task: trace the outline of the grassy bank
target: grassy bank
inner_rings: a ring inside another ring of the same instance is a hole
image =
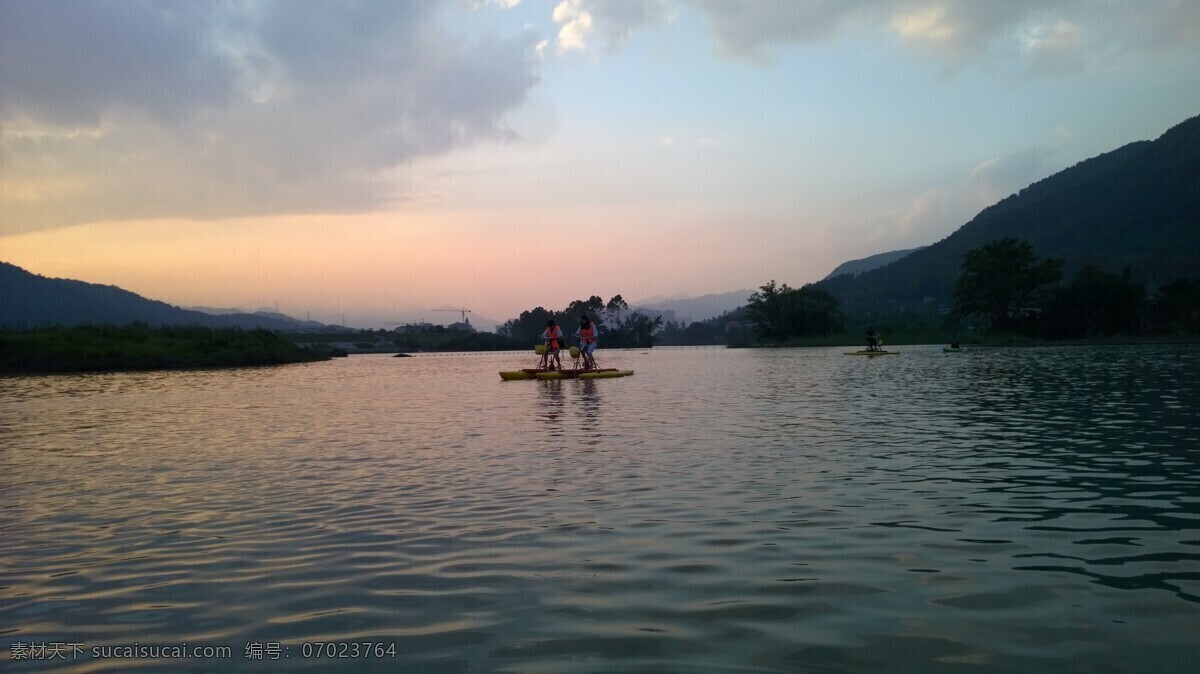
[[[182,369],[267,365],[327,360],[329,355],[315,350],[303,349],[267,330],[214,329],[199,327],[155,327],[134,325],[120,327],[98,326],[53,327],[28,331],[0,331],[0,374],[49,373],[118,370]]]

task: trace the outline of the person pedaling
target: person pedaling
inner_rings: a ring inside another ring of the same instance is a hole
[[[549,369],[549,359],[552,357],[556,365],[556,369],[562,370],[562,365],[560,357],[560,353],[562,338],[562,332],[561,328],[557,326],[554,320],[549,320],[546,329],[541,336],[546,346],[546,353],[543,355],[540,367],[544,369]]]
[[[581,379],[585,380],[627,377],[634,374],[633,370],[597,367],[593,354],[598,343],[599,327],[585,316],[580,316],[580,328],[573,334],[580,339],[580,347],[571,346],[571,356],[575,361],[574,367],[564,369],[558,356],[565,340],[563,331],[553,320],[547,321],[547,327],[540,336],[543,343],[535,345],[535,352],[542,357],[538,368],[524,368],[499,372],[503,381],[534,379],[538,380]],[[551,366],[549,359],[552,355],[558,366]],[[583,361],[580,367],[581,356]]]
[[[584,369],[596,369],[597,367],[594,357],[594,352],[597,346],[598,329],[590,320],[586,315],[580,317],[580,327],[576,333],[580,340],[580,352],[582,356],[584,365]]]

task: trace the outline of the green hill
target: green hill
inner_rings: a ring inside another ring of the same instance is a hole
[[[953,305],[953,293],[964,253],[997,239],[1010,236],[1030,242],[1041,258],[1063,258],[1065,279],[1089,263],[1115,272],[1130,266],[1133,278],[1151,289],[1179,278],[1195,274],[1200,267],[1200,116],[1176,125],[1155,141],[1135,142],[1108,153],[1089,159],[1036,183],[986,209],[947,238],[909,254],[884,267],[856,275],[841,275],[818,283],[836,297],[849,321],[872,320],[895,311],[944,311]]]

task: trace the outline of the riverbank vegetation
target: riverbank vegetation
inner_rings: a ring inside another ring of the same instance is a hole
[[[199,327],[153,327],[136,324],[122,327],[96,326],[51,327],[25,331],[0,331],[0,374],[51,373],[116,370],[181,369],[270,365],[327,360],[329,355],[316,350],[304,349],[267,330],[218,329]]]

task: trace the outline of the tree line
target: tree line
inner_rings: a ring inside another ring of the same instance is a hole
[[[1061,285],[1063,259],[1038,259],[1031,243],[1010,237],[993,241],[966,254],[955,290],[954,319],[965,322],[980,321],[979,327],[988,332],[1013,334],[1050,340],[1121,336],[1200,335],[1200,282],[1183,277],[1162,286],[1152,293],[1133,279],[1132,269],[1127,266],[1118,274],[1092,265],[1084,265],[1070,282]]]
[[[600,346],[607,348],[651,347],[655,340],[653,334],[661,328],[663,322],[661,317],[652,318],[644,312],[636,310],[631,311],[626,301],[618,293],[606,302],[600,296],[594,295],[585,300],[579,299],[573,301],[560,311],[551,311],[541,306],[522,312],[518,318],[508,320],[496,329],[498,333],[526,344],[540,343],[540,334],[546,329],[548,320],[554,320],[569,337],[579,327],[579,318],[585,315],[599,327]]]

